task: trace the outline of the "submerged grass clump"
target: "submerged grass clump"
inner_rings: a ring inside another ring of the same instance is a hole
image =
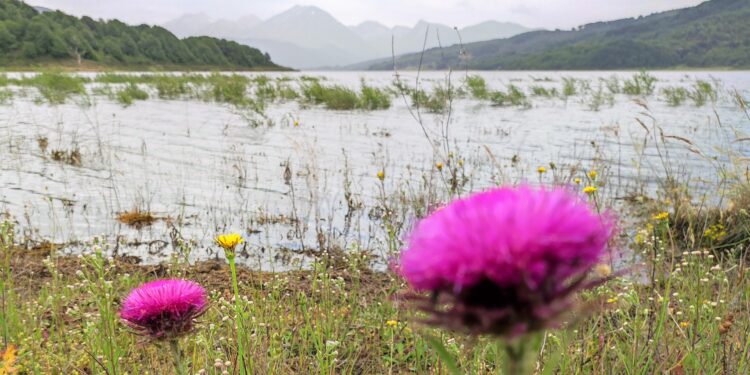
[[[246,77],[237,75],[227,76],[215,74],[209,77],[209,82],[212,84],[211,97],[214,101],[221,103],[226,103],[240,106],[248,103],[247,92],[249,81]]]
[[[530,87],[531,95],[537,97],[554,98],[559,96],[559,92],[558,92],[557,88],[547,88],[543,86],[535,86]]]
[[[10,103],[13,97],[13,91],[10,91],[12,90],[6,88],[2,88],[1,90],[0,88],[0,105],[2,105]]]
[[[493,105],[500,106],[513,106],[530,107],[531,104],[526,95],[520,88],[512,84],[507,86],[507,91],[495,91],[490,94],[490,99]]]
[[[119,213],[116,218],[118,222],[137,228],[142,228],[151,225],[159,219],[156,216],[150,212],[139,208],[135,208],[131,210]]]
[[[391,104],[391,98],[389,93],[385,90],[376,87],[368,86],[362,79],[359,100],[359,108],[366,110],[384,110],[390,108]]]
[[[359,93],[351,89],[341,85],[323,85],[317,80],[310,80],[302,85],[302,96],[308,104],[319,105],[324,105],[326,109],[335,110],[352,110],[356,109],[371,110],[389,109],[391,104],[390,95],[384,90],[369,86],[363,81]]]
[[[669,106],[676,107],[682,105],[688,97],[688,90],[682,87],[666,87],[662,89],[662,94]]]
[[[471,75],[466,78],[466,85],[470,94],[472,98],[479,100],[486,100],[490,98],[490,92],[486,82],[484,78],[478,75]]]
[[[115,94],[116,100],[121,104],[125,106],[130,106],[136,101],[140,100],[141,101],[147,100],[149,97],[148,93],[137,86],[136,84],[130,83],[125,87],[119,90]]]
[[[50,155],[51,159],[55,161],[73,166],[80,167],[82,164],[82,155],[80,149],[77,147],[70,149],[54,149],[50,151]],[[46,141],[45,143],[45,150],[46,148]]]
[[[84,78],[62,73],[45,72],[36,75],[30,78],[24,78],[15,82],[21,85],[26,85],[36,87],[44,100],[51,104],[63,104],[73,95],[86,95],[85,84],[88,80]]]
[[[652,75],[644,71],[643,71],[636,74],[630,79],[624,81],[622,89],[623,93],[633,96],[648,96],[653,94],[657,79]]]

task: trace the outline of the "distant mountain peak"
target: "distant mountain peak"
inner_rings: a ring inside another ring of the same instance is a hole
[[[324,10],[316,6],[308,5],[295,5],[286,12],[283,13],[288,13],[297,15],[308,16],[312,16],[323,15],[330,16],[330,14]]]

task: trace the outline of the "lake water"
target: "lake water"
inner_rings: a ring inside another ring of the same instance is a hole
[[[431,145],[404,99],[394,96],[392,108],[380,111],[336,111],[304,106],[295,101],[268,105],[265,113],[275,126],[250,127],[243,112],[231,106],[194,100],[161,100],[154,97],[126,108],[104,97],[93,97],[90,104],[37,104],[33,93],[17,94],[8,105],[0,105],[0,210],[11,214],[23,235],[71,244],[101,238],[120,255],[135,255],[147,262],[165,261],[173,250],[174,237],[193,241],[192,261],[221,256],[210,240],[219,232],[240,231],[249,239],[240,261],[252,266],[279,269],[305,263],[305,250],[317,248],[321,235],[342,247],[368,249],[385,258],[384,229],[375,209],[383,192],[410,191],[439,184],[442,178],[433,163],[448,158],[441,146]],[[584,171],[596,167],[608,182],[604,192],[618,198],[636,189],[653,189],[655,171],[664,172],[661,155],[668,154],[670,172],[694,180],[698,190],[702,182],[716,182],[715,164],[727,162],[717,148],[731,147],[741,155],[750,153],[750,142],[731,142],[750,131],[750,121],[729,94],[735,90],[750,99],[750,72],[659,72],[656,95],[641,99],[620,94],[594,110],[590,95],[576,95],[567,99],[531,97],[531,107],[498,107],[472,99],[455,100],[449,116],[422,113],[423,124],[431,139],[441,139],[447,126],[451,148],[464,162],[468,180],[465,191],[479,190],[503,182],[540,182],[536,169],[554,163],[557,169],[540,177],[545,181],[562,180],[572,166]],[[633,72],[480,72],[490,87],[500,89],[512,84],[528,92],[533,85],[561,88],[563,76],[589,81],[594,90],[600,80],[616,75],[622,80],[630,78]],[[693,85],[698,78],[719,84],[718,101],[698,107],[688,102],[678,107],[669,106],[658,92],[662,87]],[[391,72],[270,73],[270,77],[310,75],[325,77],[325,82],[357,88],[362,78],[372,85],[386,87],[394,80]],[[114,220],[118,213],[139,207],[169,219],[141,229],[133,229]],[[47,138],[50,150],[80,148],[82,165],[74,166],[53,161],[38,145],[38,138]],[[445,80],[447,72],[422,73],[425,87]],[[346,191],[364,207],[348,215]],[[663,148],[655,149],[654,134],[668,135]],[[416,72],[401,72],[401,78],[413,84]],[[459,85],[465,73],[453,72],[452,82]],[[381,169],[387,174],[383,187],[375,174]],[[64,251],[79,252],[83,247],[72,244]],[[292,175],[289,185],[284,177],[288,166]],[[681,137],[694,143],[691,152]]]

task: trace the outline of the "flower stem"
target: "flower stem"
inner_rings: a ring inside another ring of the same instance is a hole
[[[173,338],[169,342],[173,358],[173,362],[176,374],[179,375],[188,375],[186,370],[185,365],[182,359],[182,355],[177,338]]]
[[[534,373],[534,369],[541,341],[541,337],[537,334],[533,334],[520,338],[515,341],[505,343],[504,348],[507,356],[507,360],[504,367],[504,374],[509,375],[529,375]]]
[[[235,256],[229,256],[228,260],[231,272],[234,295],[235,313],[235,319],[237,330],[236,334],[237,338],[238,352],[237,356],[238,360],[239,374],[246,374],[244,355],[245,355],[244,348],[244,341],[242,337],[242,334],[244,330],[244,326],[242,316],[242,312],[240,304],[240,296],[239,292],[236,268],[235,260]]]

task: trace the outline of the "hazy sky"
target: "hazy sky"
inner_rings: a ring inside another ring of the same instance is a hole
[[[296,4],[317,6],[327,11],[345,24],[355,24],[367,20],[375,20],[387,25],[413,25],[420,19],[444,23],[451,26],[464,26],[490,19],[515,22],[534,27],[555,28],[568,28],[589,22],[637,16],[672,9],[697,5],[704,0],[26,0],[29,4],[58,9],[77,15],[89,15],[96,18],[118,18],[130,23],[162,23],[186,13],[204,13],[217,18],[238,18],[243,15],[253,14],[265,19]]]

